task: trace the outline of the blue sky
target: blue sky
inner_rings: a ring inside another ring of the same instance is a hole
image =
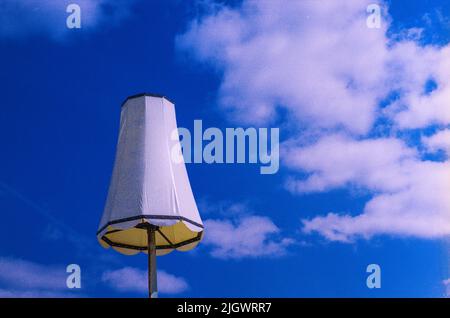
[[[146,255],[124,256],[99,246],[95,235],[104,206],[115,154],[121,103],[127,96],[142,92],[163,93],[175,102],[178,125],[192,130],[194,119],[203,119],[203,127],[280,127],[281,165],[277,175],[261,175],[256,164],[189,164],[186,169],[206,228],[204,241],[191,253],[174,252],[158,259],[161,296],[215,297],[445,297],[448,272],[449,201],[447,193],[449,136],[450,8],[448,1],[380,2],[384,16],[379,30],[366,27],[367,1],[330,2],[279,2],[201,1],[188,4],[182,1],[70,1],[81,5],[82,29],[66,29],[66,3],[40,0],[29,1],[7,0],[0,10],[0,83],[2,115],[0,119],[0,207],[3,229],[0,234],[0,296],[145,297]],[[65,286],[67,264],[79,264],[82,271],[82,289],[69,291]],[[374,263],[382,266],[382,289],[368,289],[366,285],[366,265]],[[232,244],[207,232],[236,238]],[[246,237],[247,226],[255,231],[251,238]],[[135,284],[124,286],[124,277]]]

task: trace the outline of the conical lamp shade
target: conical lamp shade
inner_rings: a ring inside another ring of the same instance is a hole
[[[120,127],[115,162],[107,199],[104,211],[97,234],[100,244],[105,247],[111,246],[116,250],[124,254],[133,254],[147,251],[147,230],[141,225],[150,224],[157,226],[156,235],[156,255],[162,255],[174,250],[189,250],[196,246],[203,236],[203,226],[190,185],[184,161],[180,155],[174,161],[173,154],[180,150],[174,104],[162,96],[151,94],[142,94],[129,97],[122,105]]]

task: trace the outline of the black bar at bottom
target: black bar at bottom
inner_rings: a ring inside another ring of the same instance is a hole
[[[439,312],[444,313],[448,311],[450,304],[450,299],[365,299],[361,298],[355,299],[344,298],[340,299],[330,298],[317,299],[275,298],[202,298],[184,299],[178,298],[170,299],[166,298],[152,299],[127,299],[85,298],[83,299],[0,299],[0,305],[4,311],[10,304],[15,313],[22,310],[29,312],[34,309],[40,309],[59,312],[58,317],[63,317],[67,314],[72,316],[76,313],[85,314],[91,314],[91,309],[100,310],[102,315],[111,313],[115,316],[122,314],[132,317],[135,315],[156,317],[158,314],[171,316],[220,317],[232,317],[240,315],[248,315],[264,317],[274,316],[279,317],[323,317],[340,315],[360,317],[375,317],[379,315],[384,317],[396,310],[400,311],[403,317],[410,313],[417,316],[422,312],[428,316],[433,312]]]

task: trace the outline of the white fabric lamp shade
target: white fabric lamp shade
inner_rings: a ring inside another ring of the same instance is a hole
[[[202,238],[203,226],[192,191],[184,162],[182,158],[177,127],[174,104],[165,97],[153,94],[140,94],[128,98],[122,106],[119,134],[114,167],[105,208],[97,234],[100,244],[107,248],[111,246],[120,253],[129,255],[147,251],[148,245],[147,230],[139,225],[148,224],[156,226],[155,237],[156,255],[163,255],[175,249],[185,251],[194,248]],[[179,151],[178,160],[173,159],[174,150]]]

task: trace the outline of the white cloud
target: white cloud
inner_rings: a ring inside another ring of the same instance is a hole
[[[11,258],[6,258],[2,257],[0,260],[0,283],[21,288],[33,288],[59,290],[66,289],[66,280],[67,276],[65,267],[52,267],[46,266],[23,260]]]
[[[383,64],[387,53],[383,30],[368,30],[365,23],[366,1],[356,1],[344,2],[292,1],[281,6],[273,1],[246,1],[240,10],[225,9],[192,24],[188,32],[178,39],[179,47],[192,51],[196,58],[216,63],[223,71],[223,80],[220,90],[220,105],[233,114],[233,118],[246,123],[266,123],[275,117],[277,106],[289,110],[301,124],[306,125],[313,120],[318,129],[344,126],[354,132],[362,133],[369,129],[374,119],[376,102],[383,94]]]
[[[254,124],[269,124],[276,119],[280,109],[287,111],[288,116],[280,117],[286,127],[294,127],[292,140],[284,144],[284,161],[292,173],[287,185],[293,193],[325,192],[331,189],[357,187],[368,191],[372,196],[359,215],[351,215],[338,211],[303,221],[305,233],[317,232],[331,240],[350,241],[358,237],[368,238],[378,234],[407,235],[425,238],[440,238],[450,234],[450,200],[447,194],[450,184],[450,162],[436,162],[423,160],[419,151],[403,141],[401,131],[409,129],[424,129],[437,124],[443,126],[450,124],[450,45],[424,45],[421,36],[423,30],[414,28],[387,36],[391,18],[384,13],[381,30],[366,28],[366,6],[373,1],[290,1],[281,6],[275,2],[247,0],[240,6],[233,8],[222,7],[192,22],[185,34],[178,37],[178,47],[191,53],[196,60],[214,65],[223,75],[218,97],[220,106],[236,121]],[[439,130],[435,136],[423,138],[424,146],[430,151],[448,146],[448,133]],[[376,122],[379,125],[379,119],[393,123],[382,128],[386,137],[372,138]],[[239,226],[226,222],[215,225],[219,229],[231,230]],[[420,148],[420,141],[415,145]]]
[[[47,35],[55,39],[61,39],[69,30],[66,25],[66,20],[69,15],[66,11],[68,5],[74,3],[79,5],[81,9],[81,23],[82,30],[94,28],[101,24],[108,26],[114,25],[127,17],[130,13],[130,9],[136,0],[76,0],[78,1],[64,0],[53,1],[45,0],[2,0],[0,7],[0,37],[13,38],[18,38],[32,34]]]
[[[283,156],[288,167],[306,172],[310,175],[304,180],[291,179],[288,183],[288,188],[293,192],[305,192],[322,191],[352,185],[371,189],[375,191],[394,191],[404,188],[407,184],[410,171],[410,163],[416,161],[417,155],[415,150],[409,148],[400,140],[393,138],[385,138],[356,140],[344,135],[329,135],[308,146],[296,146],[294,142],[289,142],[284,145],[285,151]]]
[[[204,198],[199,201],[199,208],[210,217],[204,221],[206,230],[202,245],[207,246],[211,255],[216,258],[227,259],[253,258],[260,257],[278,257],[286,254],[289,246],[294,244],[294,240],[289,238],[281,239],[282,232],[273,222],[270,218],[256,215],[249,202],[236,202],[228,200],[213,200]],[[214,215],[216,219],[211,218]]]
[[[137,292],[141,293],[148,292],[148,277],[146,271],[131,267],[125,267],[121,269],[103,272],[102,280],[118,291],[125,292]],[[157,271],[158,287],[158,292],[169,294],[178,294],[186,291],[189,287],[185,279],[173,275],[161,270]]]
[[[445,124],[450,122],[449,102],[450,98],[450,47],[422,46],[413,40],[417,38],[401,34],[417,34],[417,28],[402,30],[400,35],[393,34],[392,39],[387,37],[386,32],[389,26],[389,17],[384,18],[381,29],[369,29],[366,25],[366,6],[373,1],[359,0],[342,2],[334,1],[292,1],[282,6],[273,1],[256,1],[248,0],[238,9],[223,8],[192,23],[185,34],[177,38],[179,48],[189,51],[196,59],[214,64],[224,74],[219,94],[219,104],[237,120],[246,123],[266,123],[276,118],[278,108],[287,109],[298,124],[310,129],[333,128],[343,128],[353,133],[363,134],[369,131],[379,112],[377,105],[394,91],[399,92],[400,98],[387,107],[385,114],[393,119],[401,128],[412,128],[423,127],[435,123]],[[431,79],[437,84],[436,90],[429,94],[423,94],[424,85]]]
[[[66,283],[67,275],[65,266],[47,266],[24,260],[13,258],[0,257],[0,297],[72,297],[81,295],[77,293],[71,293],[71,290],[67,288]]]
[[[403,73],[398,84],[398,88],[401,92],[401,96],[398,100],[388,107],[387,112],[395,121],[400,128],[423,128],[434,124],[445,125],[450,124],[450,79],[448,75],[450,71],[450,45],[440,48],[433,46],[421,47],[413,42],[404,42],[399,44],[393,52],[396,61],[396,65],[393,70]],[[433,81],[436,86],[434,90],[430,91],[426,91],[426,85],[429,81]]]
[[[287,251],[286,249],[289,245],[293,244],[293,240],[287,238],[283,239],[279,238],[280,229],[267,217],[257,216],[243,216],[235,220],[219,220],[209,219],[204,222],[206,230],[203,244],[212,247],[211,256],[224,259],[236,258],[275,257],[285,255]]]
[[[450,199],[447,193],[450,186],[450,162],[421,161],[416,152],[397,139],[391,138],[356,140],[341,136],[327,136],[310,146],[289,149],[287,157],[289,166],[308,173],[307,179],[291,180],[288,184],[289,189],[294,192],[323,191],[336,188],[347,188],[352,186],[370,190],[374,195],[366,204],[361,214],[356,216],[333,213],[308,220],[303,220],[305,233],[318,232],[330,240],[349,241],[356,237],[363,237],[367,238],[379,233],[416,236],[427,238],[445,237],[450,234]]]
[[[447,130],[442,130],[437,132],[437,133],[430,136],[424,137],[422,137],[422,142],[427,149],[427,151],[428,151],[433,153],[438,151],[441,150],[447,153],[447,154],[450,153],[450,129],[445,129]]]
[[[184,292],[188,290],[189,286],[185,279],[173,275],[161,270],[162,271],[158,271],[158,286],[162,286],[158,289],[163,293],[170,294],[176,294]]]

